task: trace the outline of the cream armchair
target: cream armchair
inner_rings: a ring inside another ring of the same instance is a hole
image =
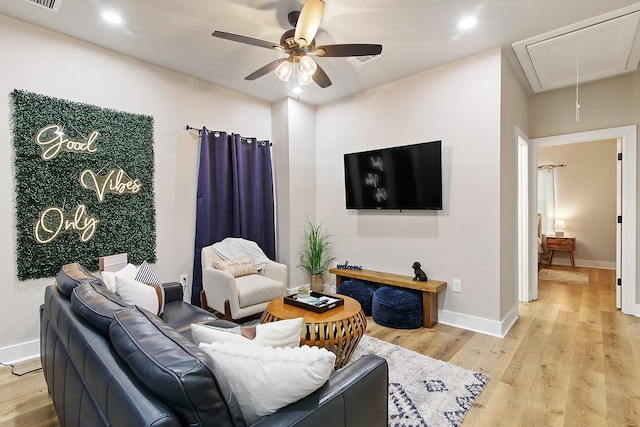
[[[283,295],[287,286],[288,271],[286,265],[272,261],[264,274],[253,274],[239,277],[235,277],[230,273],[214,268],[214,262],[222,260],[210,245],[202,248],[201,254],[202,268],[202,283],[203,289],[200,295],[201,305],[203,309],[211,308],[224,315],[225,320],[235,320],[261,313],[265,310],[268,303],[272,300]]]

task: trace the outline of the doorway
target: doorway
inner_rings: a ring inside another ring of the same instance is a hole
[[[637,236],[636,232],[637,216],[636,208],[637,198],[636,190],[637,186],[636,178],[637,170],[637,126],[620,127],[531,139],[529,146],[529,165],[528,178],[533,192],[529,198],[530,207],[528,218],[532,218],[537,205],[530,202],[538,198],[537,180],[533,174],[537,174],[537,167],[531,168],[532,164],[537,165],[537,148],[546,146],[567,144],[608,139],[619,139],[624,164],[621,168],[621,212],[622,222],[620,226],[623,231],[616,234],[622,239],[619,243],[620,249],[619,260],[620,270],[616,286],[616,291],[623,313],[635,315],[638,311],[636,301],[636,277],[637,251],[636,246]],[[530,280],[529,287],[529,297],[534,300],[537,295],[537,281]],[[534,254],[529,254],[529,268],[536,263]],[[537,234],[529,233],[530,239],[537,238]]]

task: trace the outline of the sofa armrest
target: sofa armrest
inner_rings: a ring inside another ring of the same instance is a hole
[[[283,284],[286,292],[286,289],[288,289],[288,270],[287,265],[272,261],[266,271],[264,275],[267,277],[277,281]]]
[[[184,296],[183,295],[183,289],[182,285],[178,282],[168,282],[161,285],[164,290],[165,296],[165,304],[168,303],[178,301],[182,301]]]
[[[386,360],[376,355],[366,355],[352,362],[332,376],[323,387],[306,397],[281,409],[257,422],[254,426],[319,426],[330,425],[334,427],[386,427],[388,422],[388,366]]]

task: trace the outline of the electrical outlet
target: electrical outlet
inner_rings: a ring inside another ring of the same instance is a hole
[[[452,284],[453,282],[453,291],[456,292],[462,292],[461,285],[461,280],[459,279],[453,279]]]
[[[180,282],[183,287],[183,289],[186,289],[188,284],[188,274],[184,274],[180,275]]]

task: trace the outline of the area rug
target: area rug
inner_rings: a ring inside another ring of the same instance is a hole
[[[541,269],[538,274],[538,278],[542,280],[556,281],[561,282],[574,283],[579,284],[588,285],[589,281],[589,277],[588,273],[545,269]]]
[[[437,360],[366,335],[361,340],[351,359],[356,360],[366,354],[376,354],[386,359],[389,366],[389,426],[415,427],[419,426],[438,427],[455,427],[460,425],[464,417],[489,380],[486,375],[468,370],[449,363]]]

